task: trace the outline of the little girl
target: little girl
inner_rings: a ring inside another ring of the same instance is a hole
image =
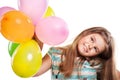
[[[94,27],[87,29],[82,32],[77,36],[73,42],[73,43],[63,47],[51,47],[48,52],[43,58],[43,62],[41,67],[37,74],[34,76],[38,76],[42,74],[50,69],[52,70],[52,75],[51,79],[54,80],[118,80],[118,77],[115,65],[114,58],[114,42],[112,37],[110,33],[108,30],[102,27]]]

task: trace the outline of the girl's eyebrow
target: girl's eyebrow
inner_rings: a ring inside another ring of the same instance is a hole
[[[93,39],[96,43],[96,38],[93,34]]]

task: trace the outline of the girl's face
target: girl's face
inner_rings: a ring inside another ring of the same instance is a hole
[[[82,56],[91,57],[97,55],[102,52],[105,48],[105,44],[106,44],[104,40],[101,35],[97,34],[91,34],[89,35],[88,35],[80,39],[78,45],[78,50]]]

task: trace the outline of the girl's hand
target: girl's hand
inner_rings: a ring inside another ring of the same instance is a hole
[[[38,44],[41,50],[42,50],[43,46],[43,44],[37,37],[35,33],[33,37],[33,38]]]

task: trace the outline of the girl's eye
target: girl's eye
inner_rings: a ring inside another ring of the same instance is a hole
[[[98,51],[96,47],[95,46],[94,49],[97,53]]]
[[[93,36],[92,38],[91,36],[91,41],[94,42]]]

